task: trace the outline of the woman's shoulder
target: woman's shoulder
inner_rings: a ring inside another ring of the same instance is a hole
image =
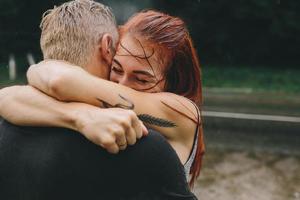
[[[200,123],[200,114],[198,106],[192,101],[189,99],[185,97],[176,94],[164,92],[165,93],[156,93],[156,95],[159,95],[160,103],[161,103],[161,107],[170,117],[175,119],[177,124],[179,135],[181,135],[184,137],[189,137],[194,136],[197,125]]]
[[[178,95],[173,93],[165,92],[161,92],[163,93],[156,93],[159,97],[161,104],[168,108],[174,112],[187,118],[196,123],[197,123],[198,116],[197,116],[199,112],[198,111],[199,109],[197,105],[191,100],[183,96]]]

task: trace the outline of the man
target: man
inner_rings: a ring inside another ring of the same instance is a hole
[[[104,110],[91,106],[86,106],[86,123],[82,127],[93,126],[93,129],[71,130],[58,128],[28,127],[15,126],[2,119],[0,123],[0,199],[90,199],[94,198],[101,199],[195,199],[188,189],[182,166],[174,151],[161,135],[150,130],[149,135],[136,143],[146,132],[134,113],[130,111],[113,108]],[[63,4],[47,13],[43,19],[42,24],[41,46],[45,59],[55,59],[64,60],[79,65],[92,74],[104,78],[108,77],[109,69],[115,50],[118,39],[117,29],[113,15],[105,5],[88,0],[75,0]],[[36,89],[27,86],[17,86],[6,88],[0,91],[0,114],[8,120],[17,121],[18,117],[17,113],[8,113],[4,110],[10,106],[10,101],[15,98],[23,91]],[[76,111],[78,103],[68,103],[56,102],[70,107]],[[95,117],[88,119],[88,113],[89,109],[99,111]],[[39,97],[46,105],[51,98],[41,93]],[[27,113],[38,118],[41,113],[31,110]],[[93,144],[75,131],[80,131],[86,137],[102,147]],[[16,91],[14,98],[7,95],[7,91]],[[133,145],[116,155],[107,152],[116,153],[126,148],[127,144]],[[55,103],[51,103],[48,108],[55,110]],[[106,128],[110,126],[118,127],[118,131]],[[90,130],[102,130],[99,132],[94,132]],[[61,113],[62,119],[65,113]]]

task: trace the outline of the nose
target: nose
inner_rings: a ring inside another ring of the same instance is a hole
[[[118,83],[125,86],[130,87],[130,82],[127,76],[123,76],[119,78]]]

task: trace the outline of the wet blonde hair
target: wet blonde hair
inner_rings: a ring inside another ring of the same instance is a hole
[[[44,13],[40,26],[41,30],[42,30],[40,44],[45,59],[53,59],[64,60],[83,67],[87,64],[93,55],[94,50],[104,34],[107,33],[111,35],[113,40],[113,49],[116,45],[118,40],[118,32],[115,19],[109,7],[97,2],[90,0],[74,0],[65,3],[59,6],[49,10]]]

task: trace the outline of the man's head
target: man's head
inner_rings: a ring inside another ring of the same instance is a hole
[[[42,30],[40,44],[45,59],[53,59],[64,60],[82,67],[94,75],[104,78],[108,78],[109,66],[115,53],[116,46],[118,39],[118,32],[114,16],[109,8],[100,3],[89,0],[73,0],[45,12],[40,26]]]

